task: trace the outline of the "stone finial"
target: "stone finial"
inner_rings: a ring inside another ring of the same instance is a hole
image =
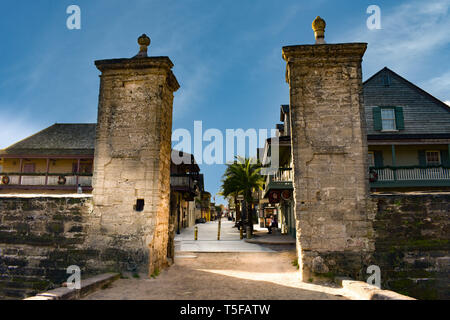
[[[148,56],[147,53],[148,46],[150,45],[151,41],[149,37],[145,34],[142,34],[138,39],[138,41],[137,41],[140,46],[140,50],[138,54],[134,57],[146,57]]]
[[[319,16],[318,15],[312,23],[312,29],[314,30],[314,34],[316,39],[316,44],[325,44],[324,37],[325,30],[326,24],[324,20]]]

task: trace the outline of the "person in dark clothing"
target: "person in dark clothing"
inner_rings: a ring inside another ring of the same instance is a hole
[[[268,234],[272,234],[272,230],[274,223],[274,217],[272,214],[270,217],[270,223],[268,227]]]
[[[272,229],[277,229],[278,227],[277,217],[275,216],[273,216],[271,224],[270,233],[272,233]]]

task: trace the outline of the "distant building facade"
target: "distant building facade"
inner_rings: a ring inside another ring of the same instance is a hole
[[[87,124],[55,124],[0,151],[1,180],[0,187],[0,193],[50,193],[54,194],[77,193],[80,186],[82,193],[92,193],[92,181],[96,124]],[[202,217],[202,207],[204,211],[203,215],[209,219],[209,212],[206,207],[207,197],[203,207],[196,205],[196,200],[201,201],[201,196],[205,193],[203,175],[195,161],[193,155],[188,155],[190,162],[176,165],[172,162],[170,172],[171,197],[172,203],[171,213],[175,216],[174,226],[177,233],[183,228],[191,227]]]
[[[79,184],[85,193],[90,193],[92,189],[92,180],[96,124],[55,124],[0,151],[1,178],[0,193],[31,193],[36,192],[43,193],[75,193]]]
[[[363,83],[364,104],[367,130],[368,158],[370,174],[370,187],[372,192],[387,190],[392,191],[450,189],[450,107],[389,69],[385,67]],[[296,232],[292,197],[293,187],[291,141],[291,125],[289,105],[282,105],[280,109],[280,124],[276,125],[277,137],[267,139],[265,146],[259,153],[260,162],[267,164],[275,143],[279,151],[279,168],[277,172],[267,176],[264,190],[260,193],[259,210],[260,226],[267,226],[272,216],[277,217],[281,233],[285,233],[295,236]]]
[[[372,170],[370,185],[372,190],[421,190],[450,189],[450,107],[402,77],[388,68],[384,68],[364,82],[364,99],[367,129],[369,166]]]

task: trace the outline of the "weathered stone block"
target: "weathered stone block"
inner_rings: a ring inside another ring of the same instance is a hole
[[[102,259],[115,261],[122,266],[137,264],[140,269],[147,268],[151,274],[154,268],[161,269],[166,265],[170,183],[170,160],[173,94],[179,86],[171,70],[173,64],[168,57],[137,57],[130,59],[120,59],[96,61],[97,68],[102,72],[101,77],[93,182],[94,214],[99,216],[101,234],[94,238],[88,238],[91,247],[102,251]],[[129,252],[140,252],[141,255],[150,256],[150,261],[132,258],[128,255],[118,252],[113,256],[109,254],[117,248]],[[143,211],[135,211],[138,198],[144,201]],[[101,237],[115,239],[114,243],[106,241],[101,241]]]
[[[333,272],[359,273],[362,266],[362,259],[350,259],[351,263],[345,262],[348,255],[358,257],[373,249],[372,240],[366,236],[372,228],[368,217],[366,203],[368,195],[367,165],[366,160],[367,148],[365,133],[362,97],[361,60],[367,45],[359,42],[346,44],[289,46],[283,48],[283,58],[287,61],[286,79],[290,88],[290,106],[292,129],[292,145],[295,198],[295,212],[298,222],[299,261],[304,279],[314,277],[313,264],[309,255],[318,257],[324,261],[320,265],[328,266],[329,252],[333,252]],[[304,220],[311,225],[311,231],[306,231]]]

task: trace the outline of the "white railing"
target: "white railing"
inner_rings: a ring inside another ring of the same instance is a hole
[[[53,186],[59,186],[59,176],[51,175],[48,176],[44,175],[6,175],[9,177],[9,181],[8,185],[12,185],[39,186],[46,186],[44,185]],[[78,176],[78,184],[84,187],[88,187],[92,186],[92,176]],[[61,186],[77,186],[77,175],[65,175],[66,181],[63,185],[62,183]],[[4,185],[2,181],[4,174],[0,174],[0,184]]]
[[[375,170],[378,175],[377,180],[380,181],[393,181],[394,179],[394,172],[392,169],[386,168],[384,169],[375,169]]]
[[[79,176],[79,178],[78,183],[83,187],[89,186],[88,187],[92,186],[92,176]]]
[[[21,184],[24,185],[45,185],[45,176],[22,176],[21,180]]]
[[[438,167],[431,167],[429,168],[391,168],[373,169],[378,173],[377,181],[402,181],[425,180],[450,180],[450,169],[446,168]]]
[[[272,181],[278,181],[282,182],[287,181],[292,181],[293,178],[292,169],[279,169],[273,177]]]
[[[270,182],[284,182],[293,181],[293,171],[291,168],[288,168],[284,169],[279,169],[275,174],[271,175],[267,175],[266,181],[266,185],[267,187]]]

